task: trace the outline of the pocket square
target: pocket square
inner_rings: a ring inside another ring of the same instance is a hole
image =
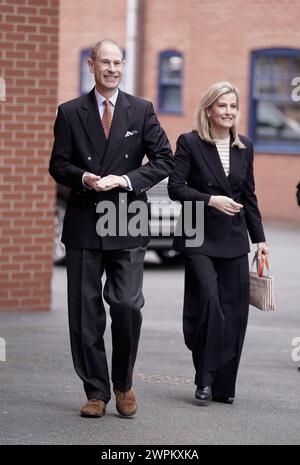
[[[125,138],[128,137],[132,136],[138,133],[138,131],[136,130],[132,130],[134,131],[127,131],[125,135]]]

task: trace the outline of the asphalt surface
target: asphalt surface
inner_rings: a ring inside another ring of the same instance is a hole
[[[143,325],[139,352],[135,371],[134,386],[139,402],[136,417],[124,420],[116,412],[113,397],[108,405],[106,415],[100,419],[86,419],[79,416],[80,408],[85,401],[81,382],[74,371],[70,354],[66,306],[66,272],[64,267],[55,267],[53,278],[53,303],[51,312],[0,312],[0,337],[6,341],[6,361],[0,361],[0,444],[40,444],[155,445],[250,444],[300,444],[300,373],[297,369],[299,362],[292,360],[292,340],[300,335],[300,292],[299,265],[300,261],[299,230],[290,227],[268,226],[266,230],[271,249],[270,264],[275,280],[278,309],[274,312],[262,312],[251,307],[247,333],[238,376],[236,399],[233,405],[212,403],[207,407],[199,407],[194,399],[193,369],[190,354],[184,344],[181,329],[181,317],[183,293],[183,265],[162,266],[153,252],[145,263],[144,292],[146,302],[143,312]],[[110,359],[110,333],[108,320],[106,339],[107,354]]]

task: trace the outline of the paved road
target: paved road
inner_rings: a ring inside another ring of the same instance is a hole
[[[64,267],[55,267],[53,281],[53,310],[45,313],[0,312],[0,336],[6,340],[7,360],[0,363],[0,444],[97,444],[101,445],[154,444],[164,445],[239,444],[300,444],[300,374],[297,370],[297,363],[291,359],[292,339],[300,336],[300,282],[299,277],[300,249],[299,245],[300,233],[294,229],[268,226],[268,240],[272,246],[271,267],[276,279],[278,311],[267,313],[251,308],[248,329],[239,373],[236,399],[233,405],[213,404],[208,407],[198,407],[194,401],[193,371],[190,354],[184,345],[181,330],[181,314],[183,291],[183,266],[162,267],[154,255],[149,254],[145,268],[144,291],[146,302],[143,312],[144,318],[140,347],[135,374],[135,387],[139,401],[138,413],[134,419],[122,419],[116,413],[113,400],[109,403],[106,416],[98,420],[81,418],[78,411],[85,400],[80,381],[74,373],[70,356],[66,309],[66,276]],[[107,351],[110,358],[110,333],[108,329],[106,336]]]

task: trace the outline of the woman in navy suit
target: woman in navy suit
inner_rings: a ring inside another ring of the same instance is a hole
[[[239,90],[229,82],[218,82],[209,88],[202,97],[197,114],[194,130],[179,137],[175,157],[175,167],[169,179],[169,194],[171,199],[181,201],[184,210],[185,202],[190,201],[195,209],[197,201],[204,202],[204,239],[202,245],[193,246],[193,241],[187,242],[184,234],[175,238],[174,247],[183,253],[185,261],[185,285],[183,319],[183,329],[186,346],[191,350],[196,373],[195,378],[196,390],[195,397],[201,405],[207,405],[212,400],[227,403],[233,403],[237,373],[247,324],[249,304],[249,274],[248,257],[249,249],[248,231],[253,244],[257,242],[258,256],[269,255],[255,192],[253,172],[253,145],[250,139],[238,134],[239,108]]]

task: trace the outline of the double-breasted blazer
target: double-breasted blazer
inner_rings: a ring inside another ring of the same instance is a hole
[[[232,147],[233,138],[230,136],[230,175],[226,177],[216,146],[208,143],[201,139],[195,130],[179,137],[175,154],[175,165],[168,184],[169,195],[171,199],[180,201],[184,207],[184,201],[191,201],[194,207],[197,201],[204,201],[204,240],[202,245],[197,247],[186,247],[186,235],[175,237],[174,242],[174,248],[189,254],[200,253],[208,256],[226,258],[241,256],[247,254],[250,250],[247,230],[252,242],[256,243],[265,241],[261,217],[256,198],[253,171],[253,145],[250,139],[240,135],[240,140],[244,143],[245,148]],[[227,215],[208,205],[209,200],[212,195],[228,196],[244,206],[239,212],[233,216]]]
[[[55,138],[49,168],[49,172],[57,182],[71,188],[63,226],[62,240],[65,244],[74,247],[106,250],[133,247],[146,244],[150,238],[146,236],[108,236],[100,237],[96,231],[96,224],[100,214],[95,211],[99,201],[106,200],[112,201],[116,209],[117,232],[119,228],[119,193],[127,193],[127,206],[136,199],[146,202],[147,198],[145,192],[152,186],[168,176],[173,166],[173,156],[168,139],[157,118],[151,102],[125,93],[119,90],[113,117],[109,140],[105,138],[97,103],[93,89],[89,94],[67,102],[59,106],[54,129]],[[127,175],[131,181],[133,190],[129,191],[119,188],[104,192],[85,189],[82,183],[83,172],[89,172],[103,177],[110,174],[119,175]],[[142,166],[142,161],[146,154],[149,162]]]

